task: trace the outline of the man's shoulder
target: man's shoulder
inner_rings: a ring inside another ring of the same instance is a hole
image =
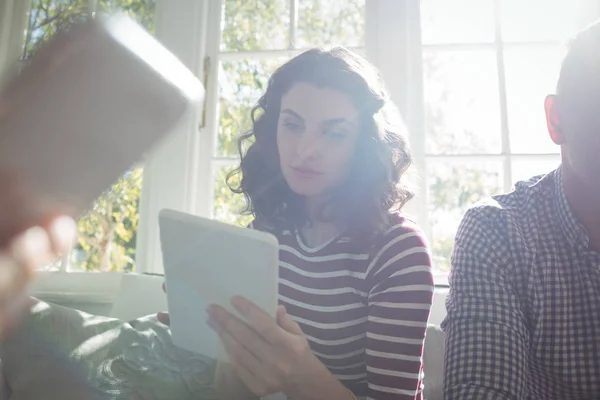
[[[541,222],[540,219],[551,218],[548,212],[552,207],[555,194],[554,172],[548,174],[536,176],[528,180],[518,182],[511,192],[494,196],[484,200],[469,209],[465,215],[462,225],[474,225],[482,228],[500,231],[529,229]]]
[[[543,176],[537,176],[529,180],[517,183],[512,192],[495,196],[479,203],[467,211],[461,223],[456,236],[455,245],[455,250],[459,249],[480,258],[506,265],[521,262],[516,260],[536,251],[537,236],[552,222],[555,197],[555,174],[551,173]]]

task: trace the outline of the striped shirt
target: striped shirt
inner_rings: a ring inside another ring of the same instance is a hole
[[[299,235],[288,231],[277,235],[280,245],[280,261],[279,300],[302,329],[314,353],[335,376],[357,396],[376,400],[397,399],[422,399],[422,355],[425,332],[433,295],[433,284],[430,255],[422,233],[416,226],[399,215],[391,215],[390,227],[368,252],[349,239],[340,237],[314,248],[305,245]]]

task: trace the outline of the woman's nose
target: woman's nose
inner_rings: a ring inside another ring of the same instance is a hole
[[[320,140],[314,135],[306,133],[308,134],[303,135],[302,139],[299,141],[297,149],[297,154],[299,161],[303,161],[317,157],[320,152]]]

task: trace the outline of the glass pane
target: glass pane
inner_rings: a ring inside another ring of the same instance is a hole
[[[295,38],[295,48],[307,48],[317,46],[325,46],[340,45],[348,47],[363,47],[365,42],[365,0],[298,0],[297,28]]]
[[[88,17],[88,0],[32,0],[31,11],[29,17],[29,27],[27,33],[25,44],[25,58],[31,57],[39,47],[43,43],[55,34],[68,28],[72,23],[84,20]]]
[[[448,271],[450,267],[450,257],[457,228],[466,210],[482,199],[501,192],[503,184],[502,162],[454,163],[430,162],[427,176],[429,193],[428,206],[432,251],[436,268],[442,271]]]
[[[457,153],[498,153],[501,149],[500,112],[495,51],[423,51],[424,71],[425,120],[427,136],[427,152],[436,154]]]
[[[222,38],[220,47],[222,51],[262,50],[273,49],[284,49],[289,48],[290,0],[264,0],[258,1],[236,0],[225,0],[224,5]]]
[[[233,193],[229,188],[226,181],[227,174],[233,170],[234,166],[216,168],[214,179],[214,196],[213,217],[218,220],[240,226],[247,226],[252,221],[252,217],[247,215],[241,215],[247,205],[243,195]],[[237,177],[230,182],[235,188],[239,184],[239,180]]]
[[[424,44],[474,43],[494,43],[494,9],[493,0],[421,0],[422,40]]]
[[[238,136],[252,128],[251,113],[252,108],[265,91],[269,78],[276,69],[288,59],[284,58],[264,59],[249,59],[230,61],[223,61],[221,65],[219,82],[221,87],[217,152],[218,156],[238,156],[237,143]]]
[[[84,20],[89,17],[89,0],[32,0],[29,25],[25,46],[25,58],[29,58],[40,46],[44,42],[56,33],[66,29],[73,23]],[[155,9],[155,0],[100,0],[97,5],[97,11],[102,14],[118,11],[122,11],[140,22],[149,32],[154,33]]]
[[[132,271],[135,267],[136,239],[139,215],[139,205],[142,183],[142,168],[138,168],[128,172],[115,183],[108,192],[100,197],[93,205],[89,212],[78,221],[78,238],[70,259],[69,270],[74,271]]]
[[[556,86],[564,52],[563,47],[521,46],[517,47],[507,47],[504,54],[509,128],[512,153],[553,153],[558,151],[558,147],[552,142],[548,134],[545,117],[544,106],[544,99],[547,94],[555,93]]]
[[[154,33],[155,13],[155,0],[99,0],[97,7],[98,13],[111,13],[117,11],[123,12],[139,22],[147,30],[151,33]]]
[[[555,159],[531,160],[512,160],[511,165],[511,175],[513,184],[517,182],[527,180],[535,176],[549,173],[557,168],[560,164],[560,156],[558,153]]]
[[[593,2],[586,0],[567,1],[563,0],[503,0],[499,1],[503,40],[516,42],[527,41],[550,41],[555,40],[562,41],[572,36],[581,28],[595,19],[594,13],[589,11]]]

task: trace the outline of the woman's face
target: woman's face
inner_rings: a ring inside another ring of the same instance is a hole
[[[358,110],[343,93],[335,90],[317,87],[307,83],[296,83],[282,98],[277,130],[277,143],[282,173],[290,188],[300,196],[315,197],[326,195],[343,183],[347,176],[350,164],[355,152],[359,131],[359,121]]]

